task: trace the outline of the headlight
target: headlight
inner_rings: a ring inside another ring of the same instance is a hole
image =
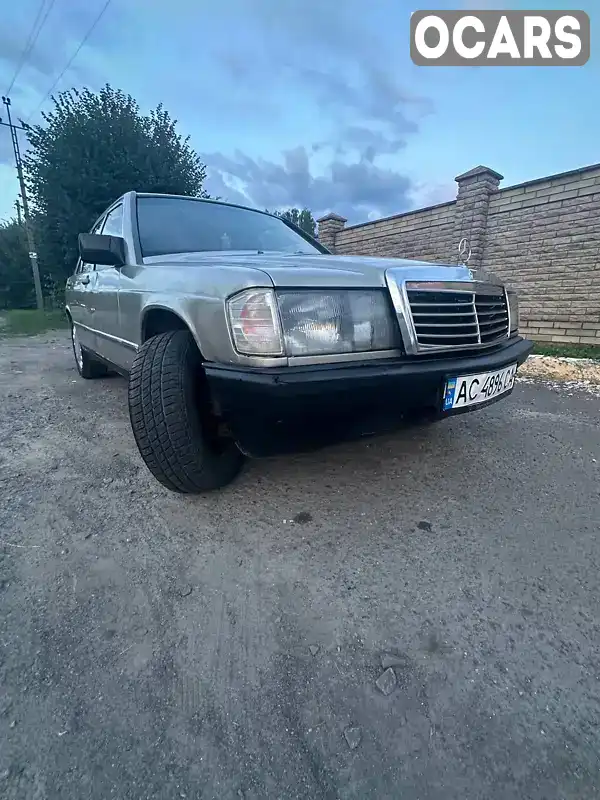
[[[507,295],[510,319],[510,334],[518,333],[519,325],[519,314],[518,297],[515,291],[507,291]]]
[[[240,353],[251,355],[286,355],[290,356],[327,355],[392,349],[399,346],[399,333],[385,294],[379,290],[286,291],[276,292],[266,289],[246,290],[228,302],[229,321],[236,348]]]
[[[349,290],[324,292],[310,291],[281,292],[277,295],[283,329],[286,353],[290,356],[336,354],[390,349],[396,346],[394,322],[384,293],[379,291]]]

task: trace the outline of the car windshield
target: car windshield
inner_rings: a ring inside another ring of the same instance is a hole
[[[163,197],[139,197],[137,203],[139,235],[143,257],[191,252],[245,251],[317,254],[322,251],[291,228],[281,219],[248,209],[211,202],[183,198]]]

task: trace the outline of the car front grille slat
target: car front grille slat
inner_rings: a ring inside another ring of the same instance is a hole
[[[450,312],[446,313],[434,312],[413,312],[412,316],[416,318],[421,316],[428,317],[435,317],[450,318],[454,317],[467,316],[468,314],[465,310],[460,312]],[[471,309],[471,304],[466,308]]]
[[[432,334],[428,333],[424,334],[424,338],[429,339],[460,339],[464,338],[464,333],[458,334],[451,334],[447,333],[441,334]]]
[[[497,335],[505,335],[506,331],[506,325],[502,324],[492,328],[490,327],[480,328],[480,334],[482,338]]]
[[[420,327],[424,329],[435,328],[462,328],[472,326],[477,328],[477,322],[445,323],[439,323],[420,323]]]
[[[419,302],[412,304],[411,302],[411,306],[416,308],[421,307],[431,307],[438,306],[441,304],[438,302]],[[466,307],[470,307],[473,303],[462,299],[455,302],[454,305],[457,307],[465,306]]]
[[[406,290],[411,312],[418,348],[440,348],[473,347],[488,345],[507,337],[509,330],[509,317],[504,289],[491,285],[476,285],[472,291],[440,290],[438,282],[433,289],[423,288],[424,284],[420,282],[418,290],[408,284]]]

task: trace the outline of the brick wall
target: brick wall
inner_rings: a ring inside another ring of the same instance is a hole
[[[523,322],[522,331],[538,341],[571,342],[600,345],[600,165],[592,168],[504,189],[490,198],[483,259],[483,265],[495,272],[519,291]]]
[[[390,256],[402,258],[418,258],[430,261],[445,261],[451,258],[454,250],[455,226],[455,210],[456,202],[452,201],[416,211],[342,229],[335,236],[335,252],[345,254],[357,254],[373,256]]]
[[[478,167],[457,177],[458,189],[456,201],[349,227],[344,218],[331,213],[319,221],[319,239],[335,253],[414,258],[435,262],[457,263],[464,260],[458,250],[461,240],[470,266],[493,271],[519,292],[521,309],[521,331],[537,341],[600,344],[600,164],[506,188],[498,188],[503,176],[489,168]]]

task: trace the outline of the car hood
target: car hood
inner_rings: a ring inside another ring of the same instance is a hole
[[[398,269],[414,271],[414,278],[418,280],[420,271],[424,274],[432,269],[441,267],[447,269],[447,280],[465,280],[474,275],[464,266],[436,264],[415,260],[358,256],[343,256],[320,254],[296,254],[266,253],[262,254],[233,252],[229,253],[188,253],[168,255],[143,259],[147,265],[172,264],[184,263],[190,266],[257,269],[268,275],[276,287],[386,287],[385,274],[388,269]]]

